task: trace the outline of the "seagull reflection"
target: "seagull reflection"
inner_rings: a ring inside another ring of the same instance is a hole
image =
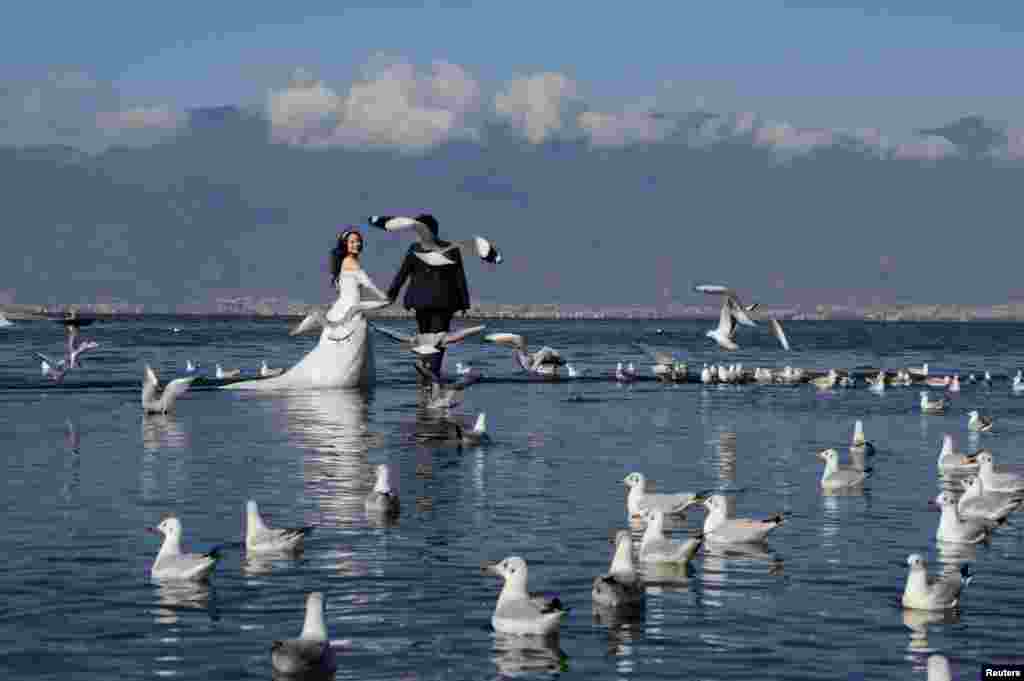
[[[767,544],[753,544],[705,545],[703,568],[701,575],[705,594],[713,598],[720,598],[726,595],[741,596],[744,587],[753,585],[761,586],[762,578],[750,567],[752,563],[767,563],[767,576],[777,576],[782,574],[784,562],[770,551]],[[721,606],[721,601],[705,600],[707,604]]]
[[[211,620],[216,621],[220,618],[216,607],[215,592],[208,582],[164,581],[154,583],[157,594],[157,607],[151,611],[156,623],[164,625],[173,625],[178,623],[180,615],[184,612],[206,611]]]
[[[494,661],[500,674],[507,675],[529,674],[547,672],[561,672],[568,671],[568,657],[560,648],[558,635],[543,636],[523,636],[505,635],[496,633],[494,641]]]
[[[259,577],[268,575],[275,570],[285,570],[292,569],[302,561],[302,554],[289,554],[285,553],[273,554],[245,553],[241,561],[241,568],[244,575],[251,577]],[[260,581],[251,584],[264,583]]]
[[[929,646],[928,635],[928,624],[955,624],[959,622],[959,610],[935,611],[929,611],[903,608],[903,622],[910,630],[910,636],[908,650],[919,654],[933,651]]]
[[[737,436],[735,432],[729,431],[724,431],[719,434],[718,449],[719,454],[718,463],[718,469],[719,479],[726,485],[734,485],[736,480],[737,466]],[[734,515],[735,511],[734,507],[729,512]],[[732,501],[733,507],[735,504],[735,500],[733,497]]]
[[[185,450],[188,446],[188,438],[187,433],[182,424],[172,414],[144,414],[141,422],[143,447],[147,453],[153,453],[162,450]]]
[[[620,658],[616,663],[616,670],[623,675],[633,672],[633,663],[632,659],[635,653],[632,643],[639,640],[643,637],[644,614],[644,607],[635,605],[613,608],[593,604],[593,623],[606,627],[608,631],[608,638],[607,655]]]

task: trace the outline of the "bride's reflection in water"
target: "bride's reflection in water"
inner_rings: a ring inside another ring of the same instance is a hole
[[[499,673],[509,675],[548,672],[561,672],[568,671],[568,657],[560,648],[560,640],[558,634],[546,636],[515,636],[495,633],[494,642],[494,661]]]
[[[643,636],[644,610],[644,605],[635,605],[613,608],[593,604],[593,623],[605,626],[608,633],[607,652],[609,656],[618,658],[615,663],[616,671],[621,674],[628,674],[634,671],[635,642]]]
[[[145,501],[150,502],[162,498],[179,498],[178,492],[186,483],[185,458],[179,454],[189,447],[189,437],[184,422],[177,420],[172,414],[144,414],[141,421],[141,433],[144,452],[140,468],[140,495]],[[167,474],[163,489],[158,479],[162,471]]]

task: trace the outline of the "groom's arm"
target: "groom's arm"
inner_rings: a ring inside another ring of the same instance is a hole
[[[387,298],[392,301],[396,300],[400,291],[406,280],[411,272],[413,254],[411,252],[406,255],[398,272],[395,276],[387,292]]]

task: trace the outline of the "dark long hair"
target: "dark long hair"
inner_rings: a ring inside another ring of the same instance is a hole
[[[347,243],[348,238],[353,234],[358,234],[365,245],[365,240],[362,234],[357,228],[349,226],[342,232],[338,235],[337,244],[331,252],[331,286],[335,285],[340,275],[343,260],[349,255]]]

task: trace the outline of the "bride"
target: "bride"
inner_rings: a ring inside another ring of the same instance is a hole
[[[332,253],[332,281],[339,293],[337,300],[326,314],[326,320],[334,324],[325,324],[318,343],[305,357],[286,372],[277,377],[237,382],[223,387],[230,388],[267,390],[298,388],[350,388],[371,386],[375,378],[373,348],[366,319],[362,315],[363,310],[381,308],[391,303],[386,295],[376,287],[360,266],[359,257],[363,249],[363,236],[356,228],[350,228],[338,237],[338,246]],[[361,297],[361,289],[367,290],[377,297],[377,301],[364,301]]]

